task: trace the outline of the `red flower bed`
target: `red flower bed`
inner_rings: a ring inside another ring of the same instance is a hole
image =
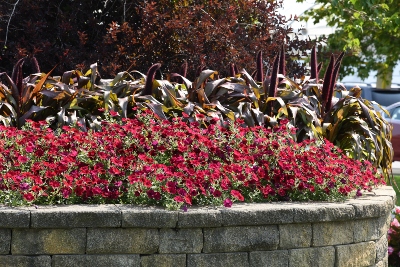
[[[45,122],[31,122],[22,130],[10,127],[0,127],[0,201],[4,204],[14,205],[29,204],[122,203],[161,205],[170,209],[183,208],[192,205],[224,205],[228,207],[237,201],[258,202],[286,200],[316,200],[339,201],[384,183],[384,179],[368,161],[361,162],[350,159],[331,143],[327,141],[306,141],[296,144],[284,121],[279,127],[271,129],[260,127],[245,128],[235,124],[225,128],[212,123],[207,128],[201,127],[199,121],[189,124],[177,118],[171,121],[157,121],[147,111],[132,119],[124,119],[119,122],[112,119],[102,125],[102,132],[83,132],[70,126],[54,131],[48,128]]]

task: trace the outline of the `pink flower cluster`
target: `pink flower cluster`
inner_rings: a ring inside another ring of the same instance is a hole
[[[143,112],[131,119],[123,119],[118,122],[103,122],[101,132],[84,132],[70,126],[54,131],[48,128],[45,122],[29,122],[27,129],[19,130],[9,127],[0,127],[0,201],[4,204],[14,205],[29,204],[122,203],[161,205],[170,209],[185,208],[192,205],[222,205],[229,207],[235,202],[255,202],[289,200],[317,200],[338,201],[384,183],[383,178],[369,162],[361,162],[347,158],[341,151],[328,141],[306,141],[298,144],[292,140],[284,122],[280,126],[270,129],[259,127],[245,128],[240,126],[240,121],[227,127],[220,127],[215,120],[207,127],[201,126],[198,122],[188,123],[179,118],[168,121],[158,121],[148,112]]]
[[[400,207],[396,207],[393,211],[393,219],[391,222],[390,227],[388,231],[388,245],[389,265],[392,266],[399,266],[400,264],[400,222],[399,224],[400,216]]]

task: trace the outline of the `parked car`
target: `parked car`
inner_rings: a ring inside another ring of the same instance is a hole
[[[393,125],[392,138],[392,145],[394,152],[394,161],[400,161],[400,102],[397,102],[393,104],[386,107],[385,108],[390,114],[390,118],[386,113],[382,112],[383,117],[390,123]]]
[[[359,82],[345,82],[340,84],[345,86],[348,90],[356,86],[360,87],[362,89],[361,93],[361,97],[370,101],[374,101],[378,103],[383,106],[389,106],[395,103],[400,101],[400,84],[391,83],[391,89],[380,89],[376,88],[376,84]]]

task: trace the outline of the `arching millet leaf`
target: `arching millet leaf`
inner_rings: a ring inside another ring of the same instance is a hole
[[[268,96],[266,96],[266,101],[268,97],[275,97],[277,92],[278,82],[279,64],[280,58],[280,54],[279,52],[274,61],[271,77],[271,79],[269,87]],[[266,111],[268,115],[272,116],[272,112],[273,102],[271,102],[271,101],[267,103],[267,106]]]
[[[235,68],[235,64],[234,63],[230,63],[230,77],[235,77],[236,73]]]
[[[11,78],[12,80],[15,84],[19,92],[19,96],[21,93],[22,84],[23,78],[22,67],[25,61],[25,58],[22,58],[18,60],[13,69],[12,75]]]
[[[40,73],[41,71],[37,60],[36,57],[33,56],[32,59],[31,58],[33,64],[34,70],[36,73]]]
[[[264,80],[263,60],[262,55],[262,51],[259,51],[257,55],[256,63],[257,65],[257,76],[256,78],[257,82],[262,82]]]
[[[181,75],[186,78],[187,73],[188,65],[187,61],[185,59],[185,62],[181,65],[180,74]]]
[[[280,73],[284,76],[286,76],[286,63],[285,52],[285,48],[284,43],[281,48],[280,55],[280,62],[279,69]]]
[[[316,48],[314,45],[311,52],[311,59],[310,63],[311,71],[311,79],[317,79],[318,81],[318,66],[317,59]]]
[[[330,62],[327,69],[325,73],[323,85],[322,92],[323,112],[327,112],[329,109],[327,105],[327,104],[329,100],[329,96],[332,95],[330,91],[331,91],[331,87],[333,76],[335,61],[333,54],[331,56]]]
[[[334,65],[334,68],[331,80],[331,83],[329,87],[329,95],[328,95],[326,104],[325,108],[325,112],[327,112],[331,109],[332,101],[333,94],[336,82],[338,77],[339,71],[341,64],[341,60],[343,59],[344,53],[343,51],[339,56]]]
[[[275,97],[276,95],[277,88],[278,84],[278,80],[277,77],[279,72],[280,54],[278,54],[275,59],[271,75],[271,80],[269,88],[268,97]]]
[[[161,66],[161,64],[159,63],[155,63],[157,64],[152,65],[149,69],[147,73],[146,81],[144,90],[143,91],[142,95],[152,95],[152,91],[153,81],[155,77],[156,72]]]

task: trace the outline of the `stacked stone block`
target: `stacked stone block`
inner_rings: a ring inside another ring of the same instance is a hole
[[[123,205],[85,205],[18,208],[0,207],[0,266],[31,266],[50,267],[85,266],[110,267],[136,266],[140,267],[157,266],[191,267],[210,266],[244,266],[248,267],[269,266],[279,267],[324,266],[340,267],[345,266],[387,266],[387,232],[391,217],[390,214],[395,202],[395,191],[390,187],[381,187],[370,194],[341,203],[279,203],[257,204],[236,204],[231,208],[190,208],[187,212],[179,211],[168,211],[161,208]]]

